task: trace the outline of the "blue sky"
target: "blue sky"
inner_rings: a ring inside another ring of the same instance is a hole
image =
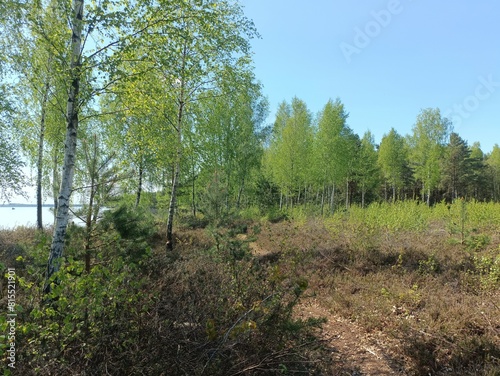
[[[490,152],[495,143],[500,143],[500,21],[500,2],[496,0],[471,1],[467,0],[444,1],[416,0],[369,0],[356,2],[347,0],[241,0],[246,16],[253,20],[262,38],[253,40],[255,74],[264,86],[264,93],[270,101],[271,113],[268,121],[273,122],[276,109],[280,102],[296,96],[305,101],[313,114],[321,110],[329,99],[339,97],[350,114],[347,124],[361,136],[368,129],[372,131],[377,142],[393,127],[402,135],[410,133],[420,109],[429,107],[441,109],[442,113],[453,121],[455,130],[470,144],[478,140],[484,152]]]

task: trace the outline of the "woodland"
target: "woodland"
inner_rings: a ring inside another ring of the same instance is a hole
[[[0,329],[7,334],[8,268],[16,268],[15,340],[0,333],[0,353],[4,375],[345,375],[349,374],[466,375],[500,376],[500,146],[483,152],[479,143],[467,144],[437,108],[426,108],[416,114],[410,135],[389,128],[378,144],[369,131],[359,136],[348,126],[349,114],[340,98],[326,99],[323,109],[315,115],[298,96],[281,102],[271,125],[266,123],[271,110],[253,66],[251,40],[261,36],[238,2],[227,0],[72,0],[8,0],[0,2],[0,168],[0,200],[7,202],[30,185],[35,188],[38,211],[36,228],[0,229],[0,269],[3,276],[0,297]],[[333,321],[352,332],[355,325],[361,339],[348,347],[334,341]],[[42,203],[53,199],[54,225],[43,227]],[[357,346],[376,356],[374,366],[352,352]],[[7,350],[15,348],[15,369]]]

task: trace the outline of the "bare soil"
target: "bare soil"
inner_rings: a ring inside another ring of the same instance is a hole
[[[399,344],[381,333],[368,333],[355,323],[333,314],[315,297],[306,297],[296,308],[296,317],[305,320],[311,318],[321,318],[326,320],[319,332],[319,337],[330,351],[331,355],[330,363],[339,365],[345,375],[358,376],[381,376],[404,375],[402,368],[402,357],[395,352],[393,348],[398,348]],[[249,247],[254,256],[263,258],[274,255],[256,242],[250,242]],[[247,239],[247,235],[241,234],[237,237],[243,241]]]
[[[348,374],[355,376],[368,375],[378,375],[382,376],[401,375],[405,374],[400,369],[396,358],[397,354],[392,350],[397,344],[393,343],[381,333],[367,333],[361,327],[350,321],[334,315],[322,306],[320,302],[313,298],[309,298],[302,302],[297,308],[296,316],[303,319],[320,317],[326,319],[326,323],[323,324],[319,336],[331,350],[331,359],[332,363],[341,365],[340,369],[349,370],[353,372]]]

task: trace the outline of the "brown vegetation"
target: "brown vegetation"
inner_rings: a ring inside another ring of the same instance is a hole
[[[18,286],[19,324],[16,335],[18,372],[24,374],[107,375],[272,375],[277,374],[356,375],[478,375],[491,376],[500,374],[500,281],[491,261],[499,254],[500,235],[495,227],[476,229],[462,242],[449,232],[445,221],[435,221],[421,230],[356,227],[352,218],[343,217],[334,221],[297,219],[278,222],[240,220],[224,228],[179,227],[176,252],[165,255],[162,236],[154,235],[149,242],[152,252],[143,257],[137,255],[138,245],[116,235],[109,228],[99,244],[106,252],[95,254],[92,282],[78,275],[78,267],[67,269],[68,275],[60,278],[66,285],[59,299],[49,307],[41,305],[40,293],[48,237],[27,229],[0,232],[1,263],[14,267],[22,281]],[[77,253],[79,239],[75,231],[69,252]],[[88,323],[80,311],[89,306]],[[5,312],[6,303],[4,295],[0,308]],[[98,269],[104,263],[108,269]]]

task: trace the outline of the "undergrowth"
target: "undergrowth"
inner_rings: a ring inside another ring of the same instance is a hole
[[[318,366],[323,351],[320,341],[314,336],[313,329],[320,325],[321,319],[299,320],[294,318],[293,311],[307,286],[307,280],[295,273],[293,264],[281,259],[271,263],[252,256],[247,241],[237,235],[248,230],[244,220],[224,227],[178,231],[176,252],[165,255],[162,238],[156,235],[150,221],[142,220],[125,206],[107,214],[94,230],[92,242],[92,269],[87,273],[83,259],[84,238],[82,228],[70,228],[65,262],[52,281],[52,290],[49,296],[42,296],[46,260],[50,237],[47,233],[23,230],[20,239],[11,234],[1,233],[3,244],[15,242],[19,256],[10,259],[13,245],[6,247],[2,255],[2,275],[7,267],[16,264],[17,284],[16,370],[13,374],[34,375],[247,375],[316,374],[324,365]],[[3,333],[7,327],[6,316],[2,314],[0,324]],[[6,312],[6,300],[3,295],[1,303],[2,312]],[[1,358],[6,358],[5,348],[0,348]]]
[[[26,375],[284,375],[304,374],[319,375],[352,374],[354,367],[332,363],[328,346],[317,338],[322,319],[299,320],[296,311],[301,300],[313,298],[332,314],[354,322],[368,333],[381,333],[387,338],[385,358],[394,371],[408,375],[475,375],[492,376],[500,374],[500,246],[498,205],[458,201],[451,205],[441,203],[431,207],[415,203],[375,204],[363,209],[357,207],[322,218],[315,218],[298,208],[291,212],[277,211],[265,217],[260,211],[248,210],[240,217],[233,213],[222,220],[212,221],[202,216],[178,225],[175,252],[164,254],[164,240],[146,212],[139,215],[129,208],[121,208],[107,214],[94,230],[91,244],[92,268],[86,273],[83,260],[85,235],[80,228],[70,227],[64,266],[53,281],[52,296],[42,297],[42,291],[50,234],[24,228],[0,232],[0,266],[4,275],[7,267],[16,267],[17,282],[16,373]],[[6,278],[2,281],[1,310],[6,313]],[[7,323],[4,314],[0,319],[3,333]]]

